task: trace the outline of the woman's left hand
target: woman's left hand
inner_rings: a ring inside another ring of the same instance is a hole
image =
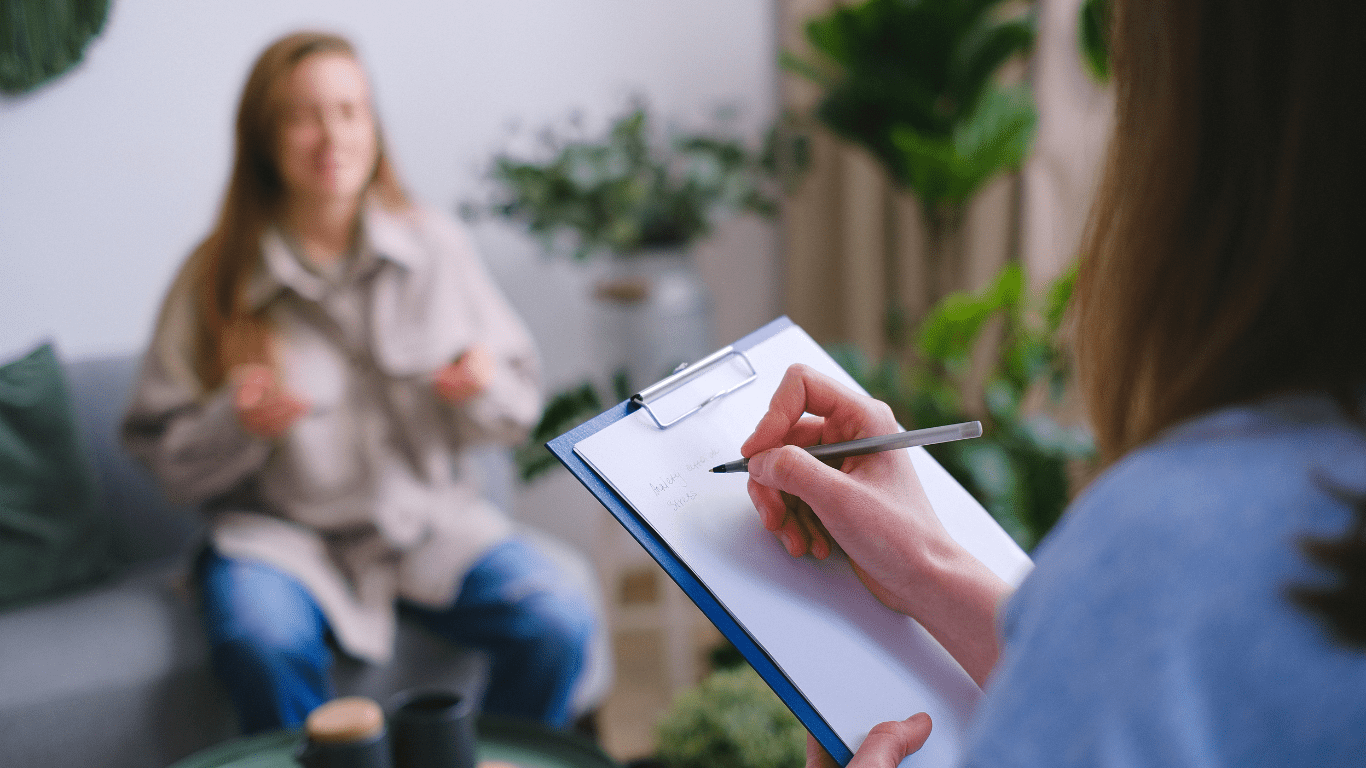
[[[452,404],[461,404],[483,393],[491,384],[495,369],[495,359],[485,346],[474,344],[469,347],[454,361],[437,372],[434,382],[434,387],[441,398]]]
[[[872,729],[845,768],[894,768],[907,756],[919,750],[928,738],[932,728],[932,722],[928,714],[922,712],[905,720],[880,723]],[[807,768],[840,768],[836,762],[814,738],[807,735]]]

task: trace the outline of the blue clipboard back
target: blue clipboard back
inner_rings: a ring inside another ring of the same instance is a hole
[[[636,411],[641,407],[629,399],[546,443],[551,452],[607,509],[614,517],[664,570],[760,675],[804,726],[842,766],[852,758],[852,752],[769,656],[740,625],[705,585],[635,512],[574,450],[576,444]],[[742,353],[792,325],[791,320],[783,315],[731,345]]]

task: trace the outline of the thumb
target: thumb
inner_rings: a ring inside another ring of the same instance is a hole
[[[920,749],[928,738],[933,727],[929,715],[922,712],[905,720],[880,723],[872,729],[846,768],[895,768],[902,759]]]

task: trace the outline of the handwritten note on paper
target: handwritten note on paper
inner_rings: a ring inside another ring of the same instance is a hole
[[[663,431],[642,412],[633,413],[576,444],[575,451],[607,482],[702,581],[801,692],[850,749],[856,749],[873,725],[927,710],[935,720],[934,732],[924,748],[902,765],[951,765],[957,760],[964,726],[981,692],[957,663],[914,621],[884,608],[861,586],[846,559],[838,554],[824,561],[791,558],[761,524],[746,492],[747,474],[710,474],[711,466],[739,457],[739,447],[764,411],[789,362],[801,360],[855,387],[852,381],[801,329],[794,326],[761,343],[748,353],[760,378]],[[923,449],[910,449],[923,483],[950,533],[1007,580],[1016,584],[1030,566],[1027,557]],[[703,377],[668,397],[705,398],[711,384]]]

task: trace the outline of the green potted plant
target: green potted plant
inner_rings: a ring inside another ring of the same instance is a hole
[[[651,765],[661,768],[801,768],[805,763],[806,732],[797,719],[752,668],[742,663],[712,672],[695,687],[679,694],[657,726],[658,745]]]
[[[654,135],[647,108],[638,102],[613,120],[603,135],[567,137],[548,130],[542,134],[543,156],[532,160],[505,155],[495,157],[490,175],[496,189],[489,208],[493,213],[521,223],[551,248],[567,237],[577,258],[599,253],[630,257],[652,252],[685,250],[710,233],[718,218],[747,211],[771,217],[777,210],[771,187],[771,160],[721,131],[677,133],[664,140]]]
[[[985,183],[1001,173],[1019,167],[1031,149],[1036,118],[1032,97],[1026,86],[1001,86],[998,74],[1005,63],[1030,49],[1035,36],[1032,14],[1005,14],[1006,0],[867,0],[853,5],[841,5],[808,23],[805,30],[814,58],[783,53],[783,66],[817,83],[823,90],[814,117],[838,136],[867,150],[885,169],[892,182],[917,196],[925,220],[928,305],[952,289],[961,270],[963,219],[968,204]]]
[[[1070,377],[1070,363],[1059,334],[1076,275],[1075,266],[1052,283],[1041,297],[1032,296],[1026,289],[1024,273],[1017,263],[1007,266],[988,287],[977,293],[954,292],[939,302],[924,320],[916,335],[913,363],[891,358],[872,361],[850,345],[833,348],[831,353],[872,395],[890,404],[901,423],[909,427],[929,426],[981,418],[985,431],[981,438],[929,447],[929,451],[997,520],[1026,551],[1032,549],[1056,521],[1069,500],[1072,474],[1085,470],[1094,458],[1093,444],[1086,428],[1064,426],[1049,413],[1062,397]],[[984,343],[990,346],[986,371],[973,371],[974,355]]]
[[[539,151],[529,158],[506,153],[494,157],[489,174],[493,187],[491,198],[482,204],[465,206],[467,215],[491,214],[525,227],[551,253],[569,253],[579,260],[599,259],[606,264],[594,284],[591,308],[602,367],[615,375],[611,387],[623,400],[632,390],[664,376],[680,363],[698,359],[713,351],[710,296],[692,260],[691,251],[723,218],[748,213],[771,217],[778,211],[773,132],[762,147],[753,148],[727,131],[723,113],[709,130],[661,132],[654,127],[647,108],[637,99],[600,133],[587,134],[576,124],[540,133]],[[599,409],[601,384],[586,383],[553,396],[532,439],[518,454],[521,475],[528,480],[554,465],[541,443]]]
[[[887,306],[889,353],[875,361],[849,345],[831,351],[871,394],[889,403],[905,426],[920,427],[981,418],[985,431],[983,438],[932,448],[932,452],[1027,550],[1048,530],[1068,500],[1070,470],[1091,455],[1090,439],[1083,429],[1064,429],[1047,414],[1068,379],[1067,359],[1058,345],[1057,331],[1072,283],[1070,271],[1050,288],[1041,306],[1026,293],[1023,269],[1010,263],[985,290],[975,294],[954,291],[964,258],[962,229],[967,206],[987,181],[1022,164],[1031,150],[1037,117],[1028,87],[1001,84],[1002,66],[1031,49],[1034,39],[1033,12],[1013,13],[1005,0],[869,0],[837,8],[807,23],[806,36],[814,55],[808,59],[785,53],[783,65],[822,86],[814,117],[838,136],[862,148],[880,162],[891,181],[917,198],[925,221],[928,313],[913,334],[899,307]],[[973,371],[971,361],[985,353],[987,371]]]

